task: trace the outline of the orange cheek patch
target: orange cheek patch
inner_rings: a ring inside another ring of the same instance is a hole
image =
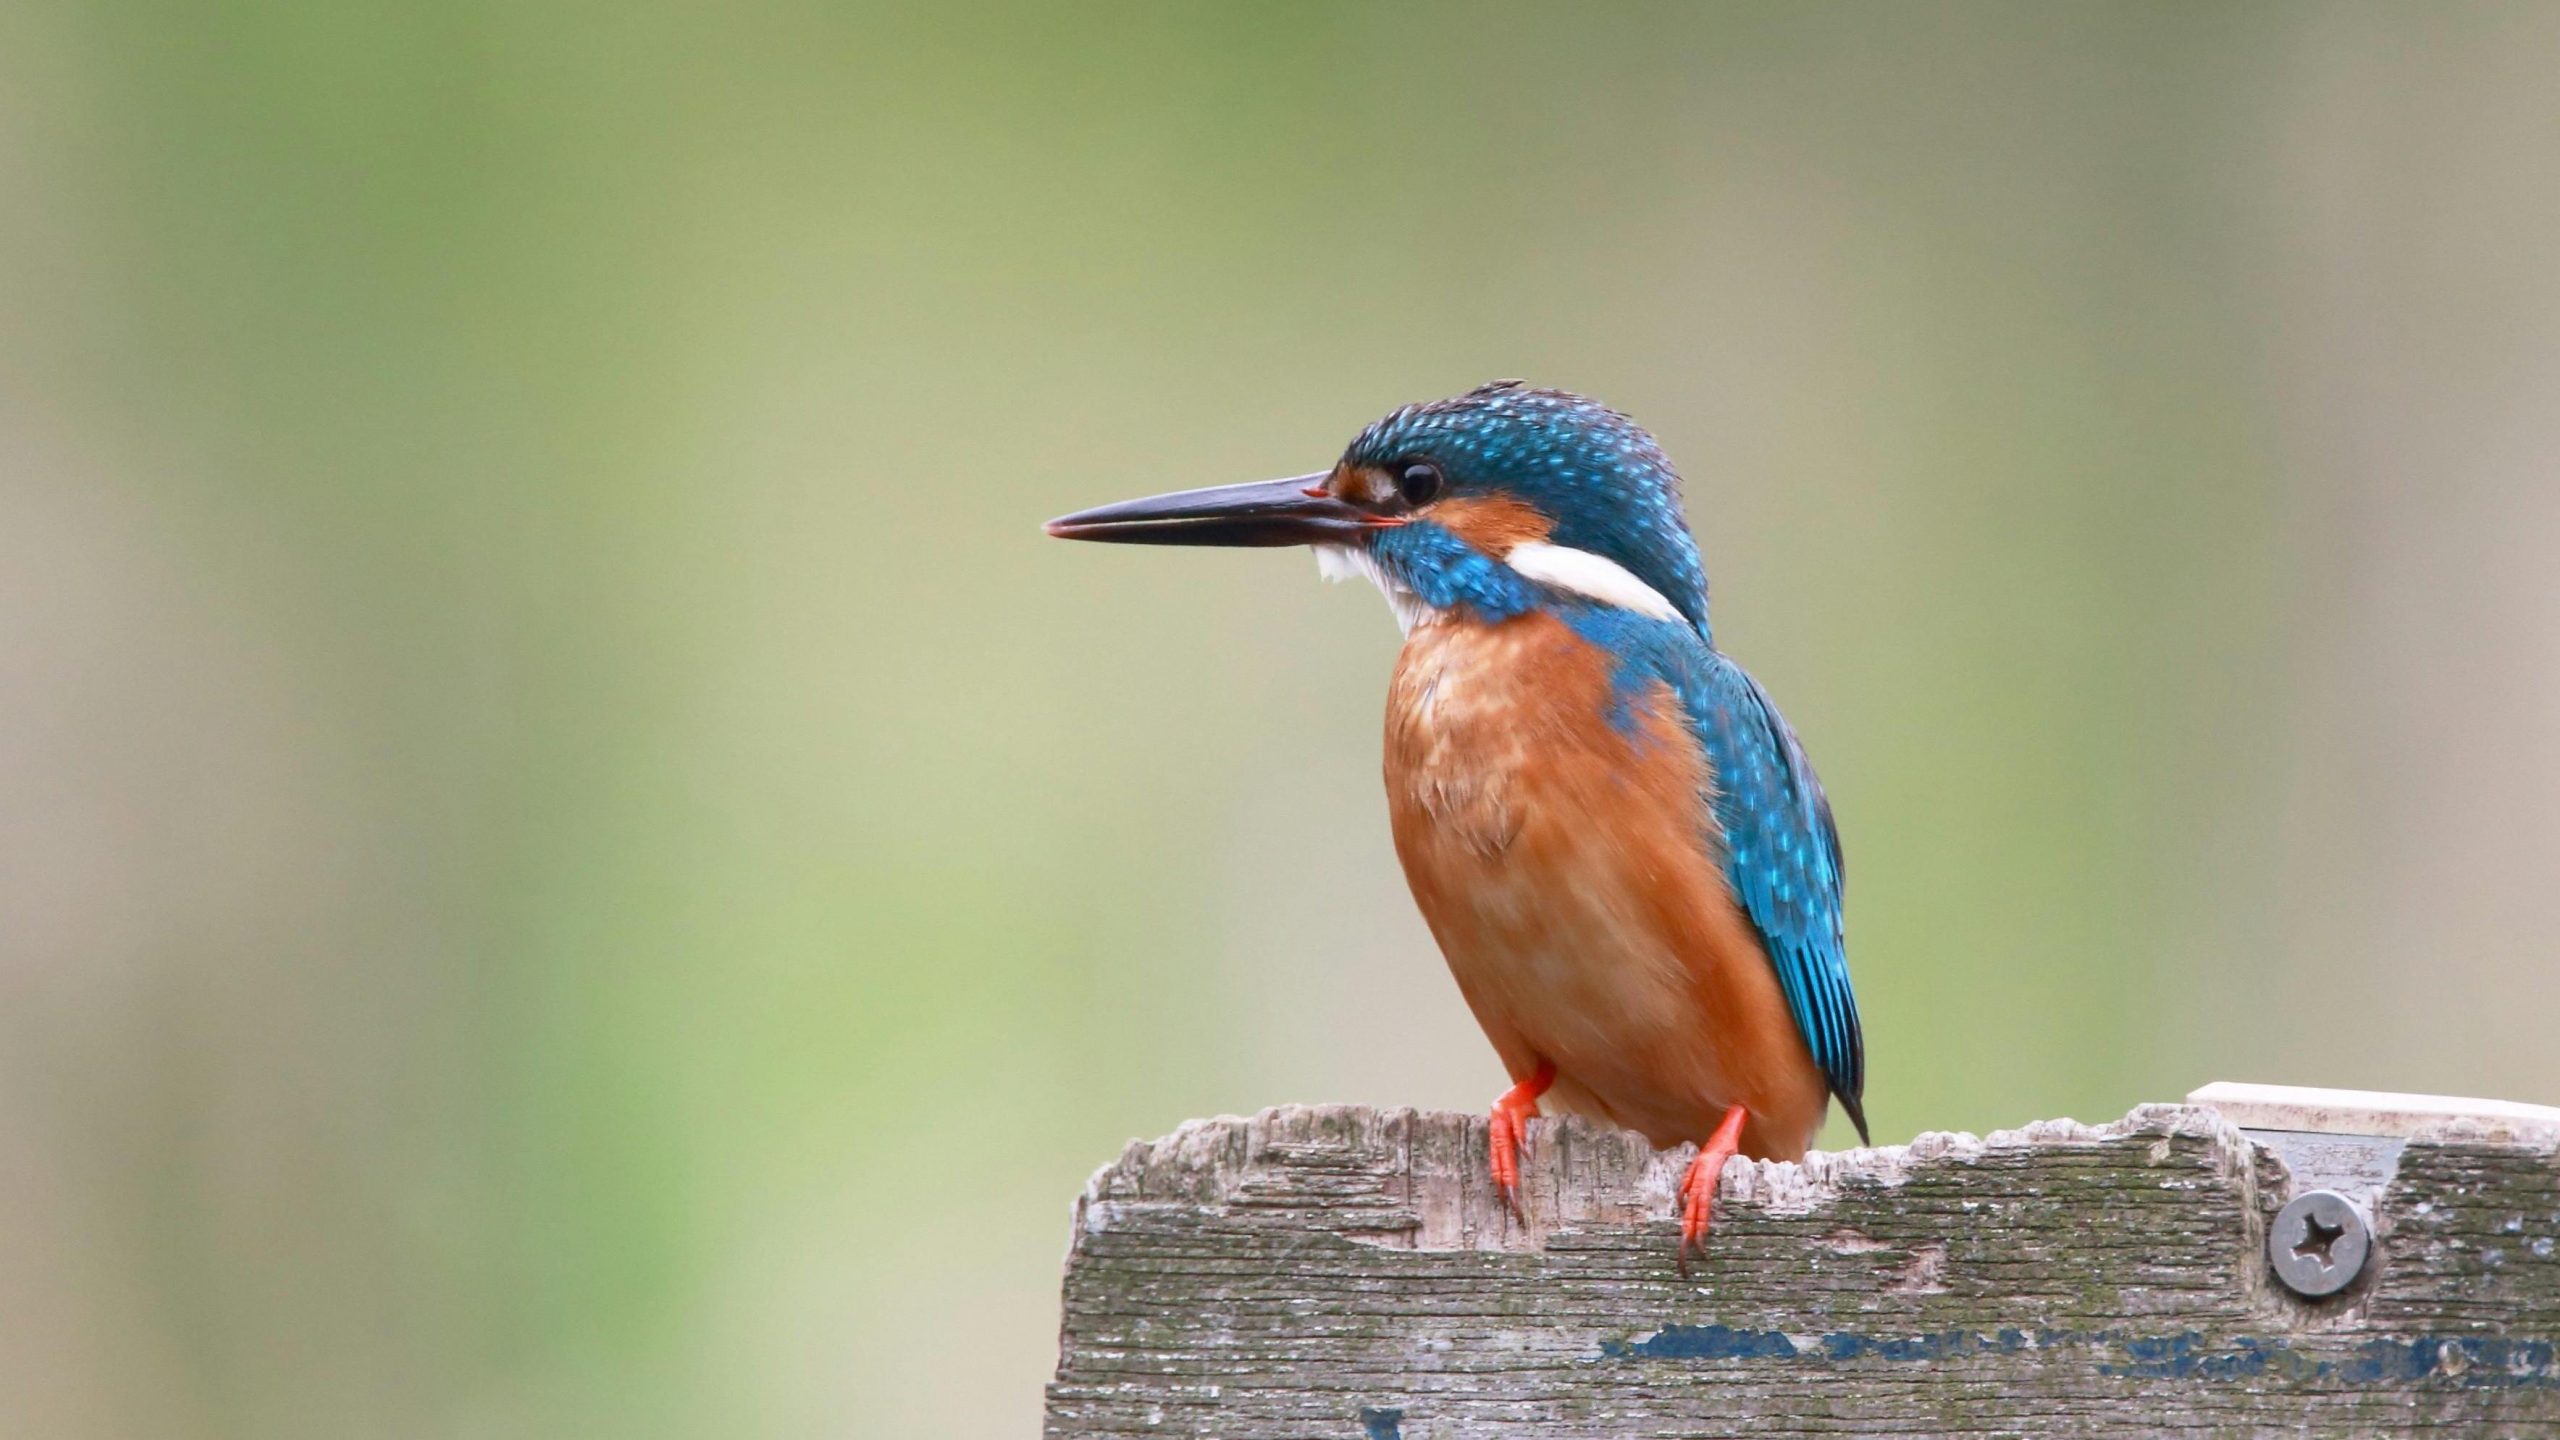
[[[1427,508],[1423,517],[1436,522],[1487,555],[1500,557],[1519,544],[1546,540],[1552,529],[1552,522],[1534,507],[1513,498],[1449,498]]]

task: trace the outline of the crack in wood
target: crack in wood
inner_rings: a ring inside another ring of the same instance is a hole
[[[1582,1120],[1540,1120],[1532,1129],[1527,1223],[1512,1221],[1487,1183],[1480,1117],[1305,1106],[1194,1124],[1128,1152],[1093,1178],[1077,1208],[1047,1432],[1053,1436],[1626,1436],[2304,1434],[2560,1435],[2560,1175],[2551,1138],[2442,1124],[2411,1137],[2373,1203],[2377,1257],[2347,1292],[2316,1304],[2295,1300],[2265,1274],[2264,1229],[2293,1186],[2284,1162],[2203,1108],[2146,1105],[2108,1126],[2055,1121],[1986,1136],[1928,1135],[1906,1145],[1727,1168],[1710,1252],[1694,1283],[1674,1270],[1670,1192],[1688,1156]]]

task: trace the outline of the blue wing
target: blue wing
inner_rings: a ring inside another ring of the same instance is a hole
[[[1689,626],[1614,609],[1568,604],[1559,611],[1578,633],[1619,658],[1612,723],[1631,725],[1630,706],[1652,680],[1667,684],[1698,736],[1715,773],[1714,817],[1722,834],[1726,875],[1775,968],[1795,1024],[1835,1095],[1865,1141],[1868,1132],[1862,1109],[1863,1039],[1845,956],[1842,915],[1843,870],[1838,838],[1826,796],[1797,738],[1757,683]]]
[[[1683,696],[1717,775],[1714,811],[1725,838],[1727,877],[1768,951],[1800,1033],[1863,1141],[1868,1137],[1862,1106],[1863,1038],[1845,955],[1842,904],[1844,873],[1837,834],[1826,795],[1795,735],[1753,678],[1720,653],[1709,651],[1704,671]]]

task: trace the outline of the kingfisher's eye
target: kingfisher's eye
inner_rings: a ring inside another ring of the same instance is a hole
[[[1419,507],[1437,497],[1443,487],[1443,476],[1438,466],[1428,460],[1416,460],[1401,465],[1396,472],[1396,484],[1399,494],[1409,506]]]

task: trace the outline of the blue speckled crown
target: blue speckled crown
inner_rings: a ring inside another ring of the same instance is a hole
[[[1707,581],[1681,506],[1678,476],[1652,436],[1628,417],[1579,395],[1503,379],[1456,397],[1399,408],[1366,428],[1345,451],[1347,463],[1381,466],[1424,456],[1441,465],[1453,494],[1502,495],[1529,503],[1554,522],[1553,543],[1604,555],[1661,593],[1705,635],[1707,631]]]

